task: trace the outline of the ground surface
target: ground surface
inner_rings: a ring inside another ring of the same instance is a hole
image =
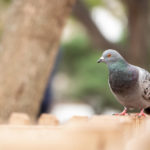
[[[37,122],[31,122],[29,117],[24,114],[19,114],[13,113],[8,122],[0,125],[0,149],[3,150],[51,150],[111,150],[149,150],[150,144],[149,140],[150,138],[150,116],[138,118],[134,115],[126,116],[114,116],[108,115],[94,116],[90,118],[86,117],[80,117],[76,116],[72,118],[67,122],[63,124],[59,124],[58,120],[54,116],[46,114],[42,115]]]

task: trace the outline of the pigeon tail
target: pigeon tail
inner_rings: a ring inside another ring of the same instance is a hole
[[[150,115],[150,107],[146,108],[145,107],[144,112],[149,115]]]

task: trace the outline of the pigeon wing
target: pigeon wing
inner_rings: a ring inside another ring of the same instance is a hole
[[[141,93],[143,98],[146,100],[150,101],[150,73],[147,71],[139,67],[138,66],[139,74],[139,81]]]

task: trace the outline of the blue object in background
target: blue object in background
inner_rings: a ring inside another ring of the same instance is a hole
[[[58,66],[61,59],[62,53],[62,51],[60,47],[57,55],[56,58],[53,68],[53,69],[49,78],[47,86],[45,92],[41,105],[39,115],[42,113],[46,113],[50,112],[53,100],[52,84],[53,78],[55,75],[57,71]]]

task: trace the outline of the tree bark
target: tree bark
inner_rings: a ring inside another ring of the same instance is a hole
[[[124,0],[125,3],[127,8],[128,18],[129,37],[129,45],[128,58],[131,63],[142,66],[146,66],[148,59],[149,40],[149,7],[150,3],[149,0]]]
[[[58,50],[58,47],[62,29],[73,4],[75,0],[14,0],[9,12],[5,30],[4,35],[2,41],[2,46],[0,52],[0,119],[7,119],[9,115],[13,112],[24,112],[29,114],[33,119],[37,116],[41,102],[44,90],[50,73],[52,69],[54,60]]]

